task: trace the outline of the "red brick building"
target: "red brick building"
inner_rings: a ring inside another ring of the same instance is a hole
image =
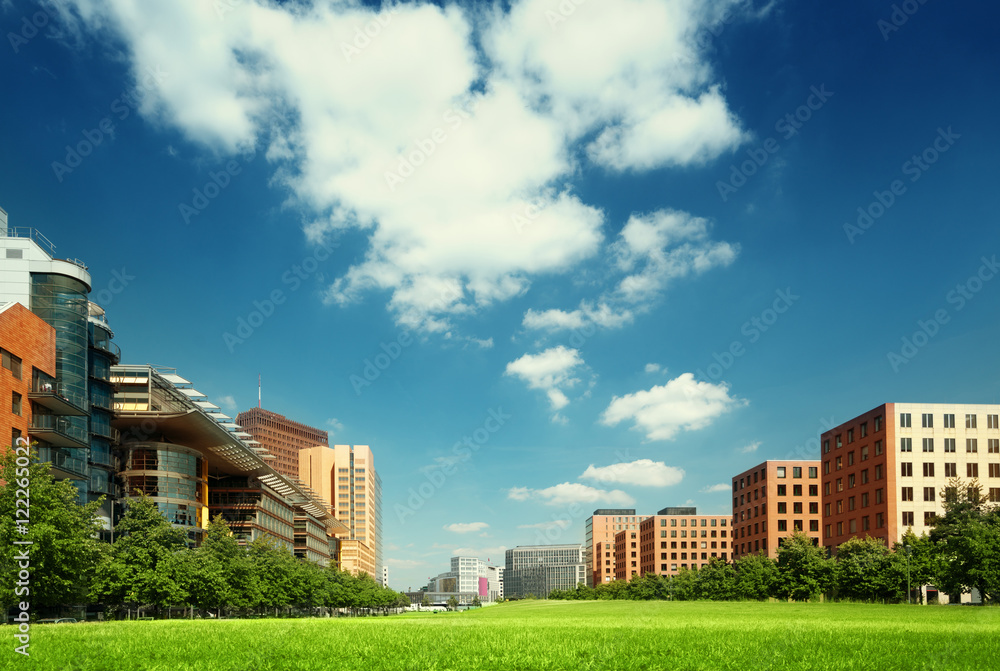
[[[706,565],[713,558],[729,561],[732,541],[730,534],[730,515],[697,515],[695,508],[667,508],[641,522],[639,530],[639,574],[651,573],[666,576],[676,575],[681,568],[698,569]]]
[[[299,479],[299,450],[321,445],[328,446],[328,432],[288,419],[282,415],[260,408],[253,408],[237,415],[235,422],[241,426],[275,458],[269,462],[273,469],[287,477]]]
[[[769,460],[732,478],[733,496],[733,547],[732,558],[736,559],[743,555],[762,552],[773,558],[777,557],[777,549],[782,539],[797,531],[805,532],[819,545],[822,516],[821,508],[822,498],[819,473],[820,460],[791,460],[773,461]]]
[[[50,403],[48,397],[55,397],[56,349],[55,330],[44,321],[19,303],[0,304],[0,357],[3,363],[0,372],[0,447],[5,447],[14,443],[18,437],[31,438],[33,423],[33,402]]]

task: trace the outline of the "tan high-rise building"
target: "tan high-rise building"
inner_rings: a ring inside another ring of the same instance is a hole
[[[797,531],[808,534],[819,546],[822,502],[819,473],[820,461],[802,460],[770,460],[732,477],[733,511],[732,559],[737,559],[743,555],[763,552],[772,558],[777,558],[777,550],[782,539]]]
[[[933,518],[944,513],[940,494],[951,478],[978,479],[990,501],[1000,502],[1000,405],[885,403],[824,433],[821,437],[823,534],[822,543],[832,552],[849,538],[869,536],[882,539],[891,547],[909,527],[918,535],[930,531]]]
[[[253,408],[240,413],[236,416],[236,423],[242,427],[265,449],[275,458],[269,462],[274,470],[288,477],[299,478],[299,450],[319,445],[328,445],[328,432],[288,419],[282,415],[260,408]]]
[[[349,528],[350,532],[341,536],[340,550],[341,568],[354,573],[363,571],[377,580],[381,574],[382,560],[381,535],[381,483],[376,471],[372,452],[368,445],[336,445],[332,447],[315,446],[301,450],[299,454],[299,479],[325,500],[330,501],[334,516]]]
[[[622,550],[624,568],[616,568],[618,579],[628,580],[635,576],[650,573],[666,576],[676,575],[681,568],[698,569],[703,567],[713,558],[729,561],[731,548],[730,515],[698,515],[695,507],[670,507],[660,511],[654,516],[647,517],[639,524],[639,532],[621,532],[616,539],[616,552],[620,543],[627,546]],[[638,568],[633,564],[638,550]]]
[[[597,509],[587,520],[585,526],[585,561],[588,565],[587,584],[592,587],[615,579],[616,554],[615,535],[622,530],[638,531],[640,521],[648,516],[636,515],[635,509]]]

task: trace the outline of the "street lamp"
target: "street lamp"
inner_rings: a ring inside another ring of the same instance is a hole
[[[908,605],[912,604],[911,603],[911,596],[910,573],[910,557],[912,550],[911,546],[905,544],[903,547],[906,553],[907,579],[908,592],[907,593],[908,601]]]

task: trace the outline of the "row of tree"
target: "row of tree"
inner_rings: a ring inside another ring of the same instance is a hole
[[[211,521],[198,548],[188,548],[186,532],[171,525],[148,497],[132,498],[110,544],[99,540],[100,524],[96,514],[99,503],[77,505],[77,490],[69,481],[54,481],[45,462],[18,466],[15,453],[8,450],[0,459],[0,591],[0,606],[6,611],[12,604],[28,601],[33,612],[73,604],[102,604],[111,611],[148,609],[167,614],[173,608],[191,608],[220,615],[233,612],[277,615],[284,611],[316,612],[320,609],[340,608],[358,612],[384,611],[410,605],[407,596],[385,588],[366,575],[357,576],[295,557],[288,547],[266,536],[242,546],[221,516]],[[17,556],[28,548],[29,579],[18,582],[25,560]],[[16,508],[28,509],[28,520],[16,512]],[[30,545],[14,544],[14,540],[29,541]]]
[[[835,558],[828,558],[825,550],[815,546],[810,538],[801,532],[784,539],[774,560],[762,554],[745,555],[731,563],[715,558],[699,570],[682,569],[672,579],[651,573],[625,581],[615,581],[591,587],[582,584],[571,590],[554,590],[548,597],[553,599],[716,600],[763,600],[769,597],[805,601],[825,594],[826,598],[889,603],[919,600],[919,586],[932,584],[951,596],[978,590],[984,603],[1000,600],[1000,506],[989,505],[977,480],[966,483],[955,478],[940,492],[946,513],[935,520],[930,534],[916,536],[910,528],[890,550],[880,538],[853,538],[839,546]]]

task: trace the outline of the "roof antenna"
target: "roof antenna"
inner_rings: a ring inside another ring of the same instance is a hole
[[[258,409],[262,408],[261,407],[261,377],[259,373],[258,378]]]

